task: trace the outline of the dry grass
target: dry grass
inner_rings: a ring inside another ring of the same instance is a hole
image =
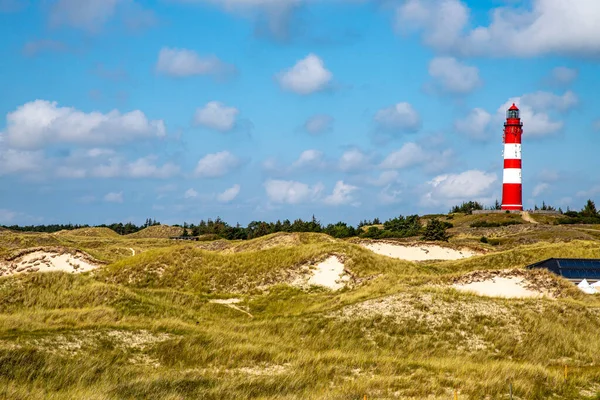
[[[59,245],[82,250],[112,263],[100,270],[76,276],[62,273],[32,274],[0,279],[0,398],[19,399],[345,399],[428,399],[450,399],[457,388],[462,399],[508,399],[508,381],[513,383],[516,399],[598,399],[600,368],[597,361],[600,344],[600,302],[597,296],[585,296],[561,280],[546,274],[532,279],[561,291],[556,299],[504,299],[480,297],[452,290],[449,283],[474,272],[517,268],[550,256],[600,257],[598,240],[549,242],[542,240],[524,246],[513,241],[498,248],[489,246],[487,254],[459,261],[411,263],[379,256],[355,244],[317,234],[280,234],[245,242],[222,241],[186,244],[157,239],[60,237]],[[285,284],[305,262],[322,260],[333,253],[341,256],[358,284],[335,293],[322,288],[304,291]],[[2,234],[0,246],[49,240],[43,235]],[[478,247],[478,237],[463,236],[452,241]],[[236,309],[210,300],[237,298]],[[507,232],[503,240],[541,232],[537,230],[527,233]],[[563,364],[569,364],[569,380],[563,380]]]
[[[63,230],[53,233],[52,235],[60,236],[73,237],[78,237],[101,238],[116,238],[120,236],[116,232],[109,228],[103,227],[90,227],[88,228],[82,228],[70,230]]]
[[[156,225],[147,227],[137,232],[127,235],[128,238],[146,239],[149,238],[167,238],[175,236],[179,236],[183,234],[183,228],[179,227],[164,225]]]

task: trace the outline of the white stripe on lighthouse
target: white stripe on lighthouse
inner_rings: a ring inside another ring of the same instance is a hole
[[[521,174],[521,169],[515,168],[508,168],[504,169],[503,179],[503,183],[516,184],[520,184],[522,183]]]
[[[517,144],[511,143],[513,144],[504,144],[504,159],[521,159],[521,144]]]

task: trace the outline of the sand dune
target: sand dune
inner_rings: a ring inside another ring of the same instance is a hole
[[[319,286],[328,288],[332,290],[338,290],[346,286],[350,280],[350,275],[346,273],[343,262],[336,256],[331,256],[314,266],[304,266],[305,270],[303,274],[295,279],[292,285],[307,288],[311,286]]]
[[[527,284],[526,280],[520,277],[497,277],[478,282],[473,282],[466,284],[454,284],[453,286],[456,290],[471,292],[484,296],[494,297],[515,298],[535,298],[547,296],[549,295],[540,290],[533,290],[525,287]]]
[[[458,250],[435,245],[416,245],[416,246],[397,244],[386,242],[368,242],[361,245],[378,254],[394,258],[412,261],[439,260],[454,260],[471,257],[478,253],[467,250]]]
[[[6,276],[24,273],[41,272],[61,271],[73,273],[83,273],[97,268],[99,264],[94,262],[88,257],[82,253],[78,252],[70,253],[71,252],[48,251],[39,250],[21,255],[14,259],[9,261],[0,261],[0,276]]]

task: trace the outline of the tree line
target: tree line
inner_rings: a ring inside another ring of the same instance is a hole
[[[196,224],[184,222],[183,225],[174,225],[184,228],[183,235],[202,236],[210,236],[233,240],[245,240],[280,232],[307,232],[324,233],[336,238],[360,237],[377,239],[413,237],[421,235],[425,240],[447,240],[448,236],[446,230],[452,227],[451,223],[432,218],[425,222],[419,215],[400,216],[382,222],[378,217],[371,220],[361,220],[356,227],[342,221],[332,224],[323,224],[314,216],[309,220],[296,219],[292,222],[288,219],[274,222],[258,221],[253,221],[244,227],[239,224],[231,225],[219,218],[203,220]],[[600,215],[593,200],[589,200],[580,212],[568,209],[564,214],[559,207],[558,211],[564,216],[557,223],[564,224],[600,224]],[[89,225],[69,224],[36,225],[22,226],[15,225],[2,227],[21,232],[40,232],[51,233],[63,230],[70,230],[94,227]],[[131,222],[95,225],[95,227],[106,227],[121,235],[125,235],[137,232],[150,226],[161,225],[158,221],[148,217],[144,223],[139,226]],[[471,201],[462,203],[451,208],[450,213],[464,213],[469,214],[476,210],[495,210],[501,208],[497,200],[492,207],[487,207],[476,201]],[[555,211],[554,207],[543,202],[540,209],[536,204],[535,209]]]
[[[381,223],[379,218],[361,221],[356,227],[342,221],[330,224],[323,224],[314,216],[309,220],[297,219],[292,222],[288,219],[274,222],[260,221],[253,221],[244,227],[239,224],[232,226],[218,217],[214,219],[202,220],[197,224],[185,222],[181,225],[173,225],[183,228],[183,236],[204,236],[208,238],[220,238],[232,240],[241,240],[252,239],[270,234],[281,232],[305,232],[324,233],[336,238],[362,237],[367,238],[401,238],[422,235],[425,240],[447,240],[446,229],[453,225],[433,219],[425,224],[421,223],[421,218],[417,215],[404,216],[400,215]],[[89,225],[55,224],[51,225],[25,226],[3,226],[14,231],[31,232],[43,232],[50,233],[62,230],[70,230],[93,227]],[[124,224],[120,223],[96,225],[96,227],[106,227],[121,235],[125,235],[137,232],[149,226],[160,225],[156,220],[148,218],[143,225],[138,226],[130,222]]]

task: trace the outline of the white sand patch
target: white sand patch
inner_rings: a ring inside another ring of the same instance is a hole
[[[347,285],[351,278],[349,274],[345,270],[343,262],[336,256],[330,256],[325,260],[316,265],[310,265],[304,266],[304,272],[292,282],[292,285],[304,288],[307,288],[311,286],[319,286],[328,288],[332,290],[339,290]]]
[[[378,242],[362,243],[362,246],[378,254],[394,258],[412,261],[439,260],[456,260],[471,257],[478,254],[468,250],[459,250],[433,245],[423,245],[415,246]]]
[[[312,275],[308,280],[308,284],[327,287],[333,290],[338,290],[345,286],[345,282],[349,281],[349,276],[344,274],[344,265],[336,256],[331,256],[324,261],[318,264]]]
[[[468,284],[455,284],[451,286],[460,291],[473,292],[479,295],[493,297],[516,298],[529,298],[552,297],[551,295],[540,290],[533,290],[526,288],[528,282],[524,279],[520,277],[495,277],[483,281],[467,283]]]
[[[64,252],[64,253],[45,251],[36,251],[20,256],[10,261],[0,261],[0,276],[6,276],[24,273],[39,272],[61,271],[73,273],[83,273],[98,268],[99,264],[94,263],[87,257],[80,253],[73,254]]]
[[[210,303],[219,304],[236,304],[241,302],[241,299],[237,298],[231,298],[229,299],[215,299],[209,300]]]

